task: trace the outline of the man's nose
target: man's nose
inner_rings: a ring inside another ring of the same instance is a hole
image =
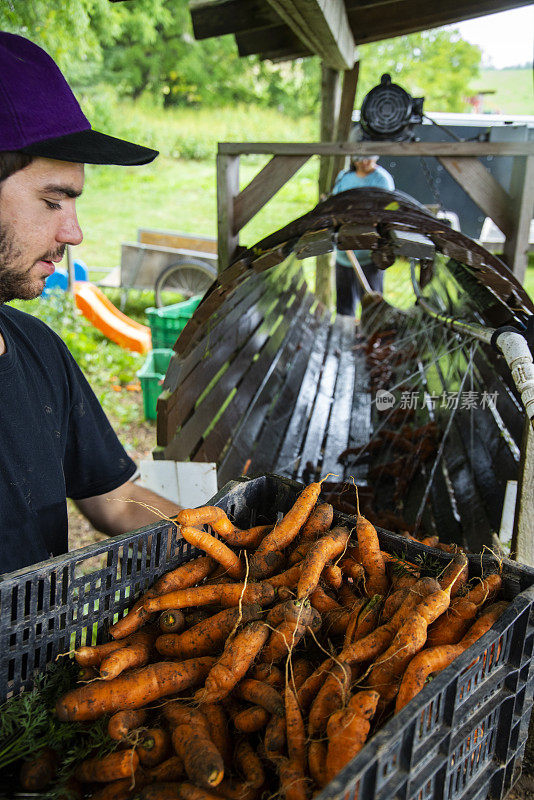
[[[64,219],[56,237],[58,241],[64,244],[78,245],[83,241],[83,234],[77,218],[77,213],[74,211]]]

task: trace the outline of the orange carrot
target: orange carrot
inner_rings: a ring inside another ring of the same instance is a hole
[[[153,591],[155,595],[165,594],[175,590],[187,588],[198,583],[212,573],[217,562],[207,556],[200,556],[166,573],[156,581],[153,587]]]
[[[492,602],[495,598],[500,590],[502,585],[502,580],[500,575],[496,573],[493,573],[488,575],[483,579],[477,582],[475,586],[469,590],[466,596],[468,600],[478,606],[488,602]]]
[[[215,662],[210,656],[178,662],[160,662],[120,676],[110,681],[100,681],[75,688],[64,695],[56,702],[56,714],[61,721],[80,721],[96,719],[108,712],[140,708],[153,701],[167,695],[176,693],[196,685],[204,679]]]
[[[303,683],[298,689],[298,702],[301,709],[306,710],[310,705],[327,678],[334,663],[333,658],[328,658],[318,667],[312,673]]]
[[[264,739],[264,748],[266,757],[273,761],[277,761],[285,745],[286,739],[286,727],[285,716],[281,717],[277,716],[272,716],[266,728]]]
[[[363,600],[361,605],[359,604],[354,607],[351,620],[345,631],[344,648],[370,634],[376,627],[381,614],[382,604],[382,599],[380,595],[375,595],[367,601]]]
[[[321,613],[325,613],[342,607],[338,602],[325,593],[321,587],[319,587],[310,595],[309,599],[312,606]]]
[[[237,606],[222,611],[202,621],[183,633],[163,635],[156,639],[155,646],[160,654],[169,657],[183,659],[212,654],[220,650],[229,635],[239,621],[245,623],[258,618],[262,608],[258,603],[249,605]]]
[[[124,751],[114,752],[102,758],[95,758],[82,761],[76,768],[74,772],[75,778],[83,783],[88,783],[99,782],[104,783],[128,777],[133,775],[139,764],[139,758],[134,750],[122,750]]]
[[[216,702],[227,695],[232,690],[245,674],[265,644],[269,636],[269,630],[263,622],[255,621],[248,624],[236,634],[234,638],[228,642],[222,654],[207,676],[204,689],[200,690],[195,697],[198,702],[205,703]]]
[[[313,736],[323,733],[326,729],[327,721],[334,711],[338,710],[344,706],[348,698],[351,680],[351,673],[350,666],[342,662],[335,663],[311,706],[308,719],[308,735]]]
[[[315,740],[311,739],[309,743],[308,750],[308,764],[310,775],[319,788],[324,788],[328,782],[326,775],[326,766],[327,748],[326,743],[320,740]]]
[[[320,538],[308,552],[303,562],[301,574],[297,587],[297,596],[300,600],[308,596],[317,588],[322,571],[327,563],[341,554],[344,550],[349,539],[350,533],[346,527],[336,527]]]
[[[439,617],[429,628],[427,638],[427,647],[433,647],[438,645],[457,644],[463,636],[476,616],[478,609],[476,605],[465,597],[457,597],[451,604],[448,610]]]
[[[302,619],[296,619],[284,620],[272,633],[268,642],[263,649],[260,657],[262,662],[275,662],[287,656],[304,636],[306,632],[307,624],[312,618],[303,613]]]
[[[151,631],[138,631],[129,638],[125,646],[115,651],[103,659],[100,666],[100,677],[105,680],[110,680],[117,677],[125,670],[145,665],[149,660],[155,639],[155,634]]]
[[[439,580],[441,587],[445,590],[451,587],[451,599],[463,593],[468,577],[468,560],[465,553],[457,553],[440,575]]]
[[[145,731],[141,740],[136,746],[136,751],[139,757],[139,763],[145,767],[152,767],[157,765],[163,761],[168,755],[170,748],[170,740],[167,731],[161,728],[150,728]]]
[[[265,773],[261,762],[258,756],[249,742],[242,740],[236,745],[234,756],[236,765],[243,777],[246,783],[257,789],[261,788],[265,782]]]
[[[237,730],[243,733],[253,733],[258,731],[265,727],[271,716],[267,710],[260,706],[254,705],[240,711],[235,714],[233,718],[233,723]]]
[[[306,738],[305,727],[296,696],[290,683],[288,682],[285,688],[285,710],[287,747],[290,760],[299,765],[304,774],[306,767]]]
[[[404,672],[409,662],[417,652],[422,649],[426,641],[428,625],[447,609],[450,603],[450,592],[452,583],[448,586],[448,591],[440,590],[428,596],[418,604],[410,617],[397,632],[389,647],[374,663],[367,681],[369,686],[379,692],[382,700],[386,702],[393,699],[396,695]]]
[[[283,586],[292,588],[296,586],[300,578],[303,562],[299,562],[283,572],[276,575],[270,576],[268,583],[275,588]]]
[[[281,792],[285,800],[307,800],[309,793],[309,781],[304,774],[300,764],[290,759],[280,759],[278,765],[281,787]]]
[[[267,583],[262,583],[206,585],[174,591],[162,596],[151,598],[145,601],[145,607],[148,612],[164,610],[168,608],[185,608],[200,605],[207,605],[216,603],[224,607],[230,607],[237,606],[241,603],[245,604],[258,603],[262,605],[270,604],[274,598],[274,589]]]
[[[162,612],[158,620],[159,627],[162,633],[179,633],[185,628],[185,615],[178,609],[169,609]]]
[[[386,573],[384,560],[381,551],[377,533],[375,528],[365,517],[358,515],[357,519],[356,530],[359,552],[359,556],[366,573],[364,588],[367,595],[371,596],[375,594],[386,595],[388,587],[388,581]]]
[[[345,634],[351,625],[355,625],[359,614],[366,602],[367,598],[361,598],[354,604],[349,607],[345,607],[328,612],[324,616],[324,630],[330,635],[338,635]]]
[[[145,769],[146,776],[150,781],[157,782],[165,782],[178,781],[184,776],[185,772],[182,759],[178,755],[173,755],[154,767]]]
[[[253,578],[265,577],[274,573],[273,565],[274,559],[272,555],[288,547],[298,534],[300,529],[309,516],[319,496],[321,489],[321,482],[311,484],[304,489],[292,507],[275,527],[271,533],[266,536],[252,555],[250,561],[250,573]]]
[[[37,753],[30,761],[24,761],[21,767],[19,775],[19,779],[22,789],[29,792],[39,792],[47,787],[55,777],[58,764],[58,755],[54,749],[47,747]]]
[[[180,530],[181,534],[189,544],[205,551],[209,557],[221,564],[227,572],[230,577],[237,579],[243,578],[245,571],[245,565],[237,555],[226,545],[218,539],[211,535],[197,528],[181,524]]]
[[[266,683],[250,678],[246,678],[241,681],[237,690],[240,697],[249,702],[260,706],[265,709],[271,714],[275,714],[281,716],[284,714],[284,701],[280,693],[272,686]]]
[[[110,738],[114,740],[119,741],[126,739],[130,731],[143,725],[147,717],[147,711],[143,709],[137,709],[139,710],[118,711],[110,717],[107,730]]]
[[[145,623],[150,621],[153,615],[145,610],[145,602],[156,595],[154,588],[146,590],[133,605],[124,617],[120,618],[115,624],[110,627],[109,632],[113,639],[119,640],[123,639],[139,630]]]
[[[273,524],[254,526],[247,530],[241,530],[235,527],[233,533],[219,533],[230,546],[247,549],[250,548],[256,548],[267,534],[272,530]]]
[[[365,744],[370,728],[369,720],[374,716],[379,698],[378,693],[373,691],[363,691],[357,693],[351,698],[347,709],[335,712],[330,718],[327,725],[328,747],[326,762],[326,777],[328,781],[332,780],[337,774],[351,759],[355,757]]]
[[[230,770],[232,762],[232,756],[233,746],[232,737],[229,730],[226,712],[221,704],[213,703],[209,703],[202,706],[202,711],[207,722],[210,737],[223,759],[226,771]]]
[[[307,520],[302,527],[300,533],[300,538],[304,540],[314,539],[328,530],[332,523],[334,510],[332,505],[328,503],[318,503],[311,512]]]
[[[172,742],[175,751],[183,761],[186,773],[192,782],[204,788],[209,789],[218,785],[224,777],[224,764],[222,757],[214,744],[206,734],[207,724],[200,725],[193,719],[190,723],[179,724],[174,727],[171,734]]]
[[[384,603],[382,614],[382,620],[385,621],[389,620],[402,604],[409,592],[408,586],[403,588],[397,589],[389,594]]]
[[[117,650],[125,646],[124,639],[120,641],[113,641],[98,645],[92,646],[86,646],[78,648],[74,653],[74,657],[77,663],[81,666],[87,667],[92,666],[99,666],[103,658]]]

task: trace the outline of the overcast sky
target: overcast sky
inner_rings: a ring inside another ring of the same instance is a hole
[[[529,6],[489,15],[457,24],[453,26],[459,29],[464,39],[478,45],[483,50],[483,65],[493,66],[497,68],[527,63],[532,64],[534,41],[534,3]]]

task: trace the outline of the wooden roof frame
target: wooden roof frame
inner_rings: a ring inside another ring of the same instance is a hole
[[[338,70],[351,69],[357,56],[356,49],[357,45],[404,35],[531,4],[531,0],[449,0],[445,3],[434,0],[190,0],[189,4],[195,37],[201,39],[230,34],[234,34],[240,55],[259,55],[261,59],[288,60],[317,54],[325,66]]]

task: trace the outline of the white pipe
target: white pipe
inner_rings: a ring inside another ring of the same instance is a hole
[[[521,396],[522,401],[530,420],[534,421],[534,367],[533,358],[526,340],[522,334],[510,331],[505,331],[496,337],[496,343],[503,355],[511,371],[512,377]]]

